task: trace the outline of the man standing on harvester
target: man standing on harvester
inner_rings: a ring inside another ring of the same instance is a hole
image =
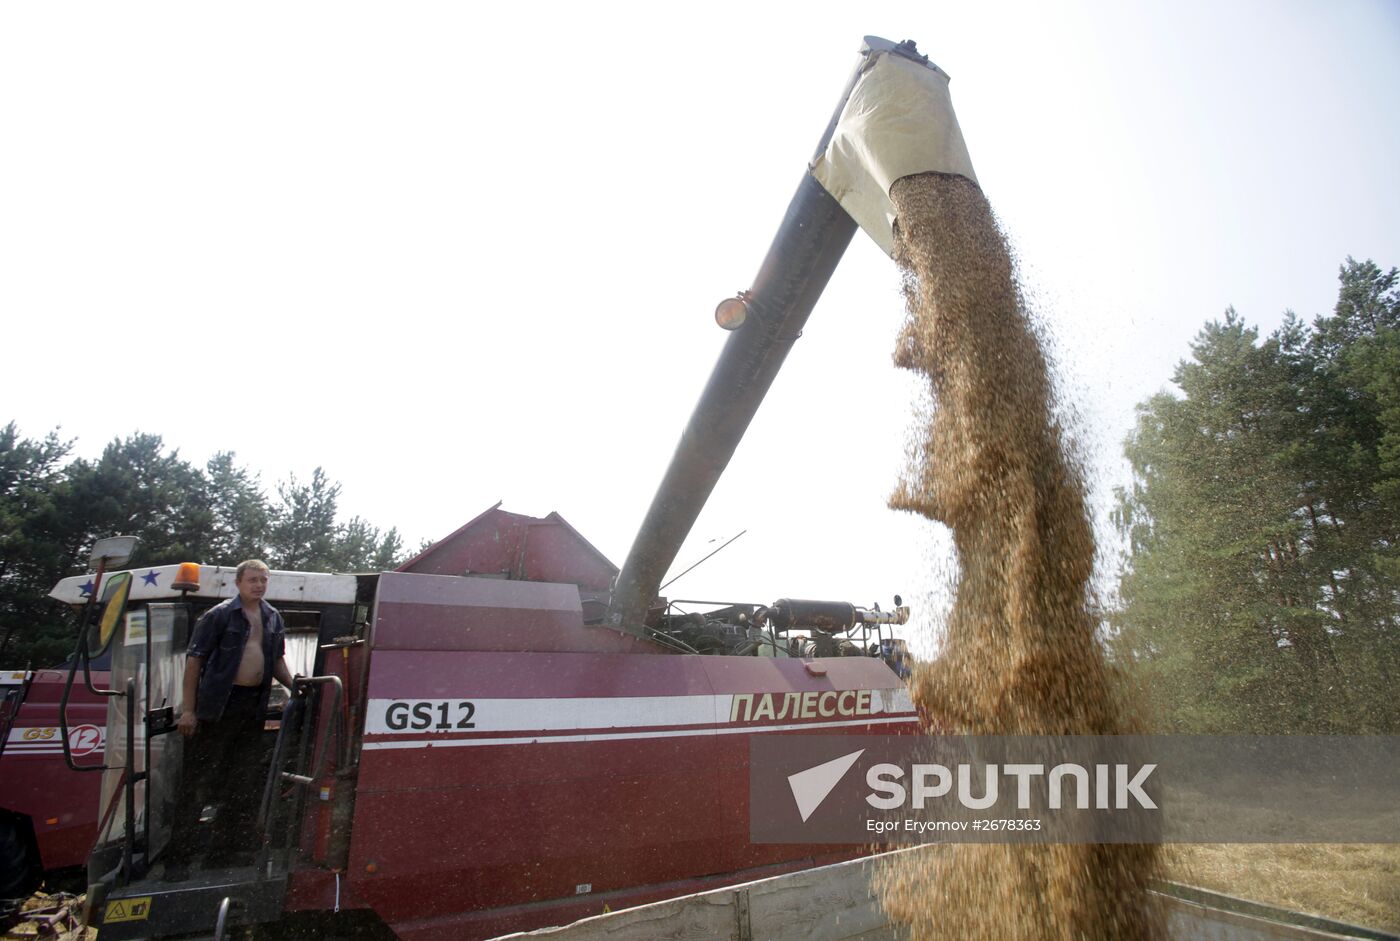
[[[261,740],[272,678],[291,690],[294,680],[283,658],[285,626],[281,614],[263,599],[269,583],[269,567],[259,560],[246,560],[236,567],[235,579],[238,595],[208,610],[196,624],[188,648],[183,684],[183,710],[176,725],[186,740],[183,779],[173,817],[166,879],[184,879],[194,854],[195,831],[205,803],[217,804],[207,860],[211,866],[251,865],[254,822],[262,791]]]

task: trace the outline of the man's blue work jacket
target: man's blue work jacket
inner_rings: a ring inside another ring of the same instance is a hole
[[[196,716],[199,721],[216,721],[222,717],[228,701],[251,627],[242,610],[240,598],[236,596],[208,610],[196,623],[187,651],[188,655],[201,658],[203,662],[197,691]],[[260,604],[263,627],[262,645],[265,664],[260,693],[260,715],[266,711],[274,668],[285,653],[285,625],[279,612],[263,600]]]

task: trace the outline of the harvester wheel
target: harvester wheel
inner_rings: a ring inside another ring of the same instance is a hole
[[[0,811],[0,899],[13,899],[26,897],[40,884],[42,877],[42,867],[32,824],[27,816],[7,811]]]

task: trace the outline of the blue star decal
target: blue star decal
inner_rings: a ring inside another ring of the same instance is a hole
[[[94,587],[94,583],[90,578],[87,582],[80,586],[80,591],[82,595],[90,595],[92,592]]]
[[[143,582],[147,585],[153,586],[156,585],[159,573],[154,570],[152,570],[142,576]]]

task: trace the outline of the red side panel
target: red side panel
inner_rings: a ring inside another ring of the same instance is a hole
[[[554,924],[566,911],[620,907],[667,894],[658,885],[688,885],[765,866],[808,865],[815,855],[850,856],[858,847],[753,846],[748,841],[748,748],[754,736],[913,731],[918,723],[895,675],[874,659],[826,660],[826,675],[812,676],[801,661],[683,655],[635,656],[613,646],[634,641],[605,628],[583,626],[556,585],[386,574],[381,582],[346,889],[397,927],[428,932],[452,924],[452,937],[487,937],[502,930]],[[759,714],[747,704],[766,693],[780,702],[821,701],[824,716]]]
[[[373,628],[374,649],[451,650],[580,651],[651,653],[664,652],[653,643],[614,630],[584,624],[578,589],[574,585],[390,573],[380,577],[377,614]]]
[[[67,673],[50,669],[36,674],[9,735],[0,764],[0,808],[27,815],[32,819],[43,866],[48,870],[84,864],[95,840],[101,778],[99,773],[76,774],[68,769],[63,756],[58,707]],[[79,764],[102,764],[107,714],[106,700],[88,693],[80,676],[74,686],[68,709],[69,735]],[[96,687],[105,688],[110,675],[104,671],[92,674]]]

